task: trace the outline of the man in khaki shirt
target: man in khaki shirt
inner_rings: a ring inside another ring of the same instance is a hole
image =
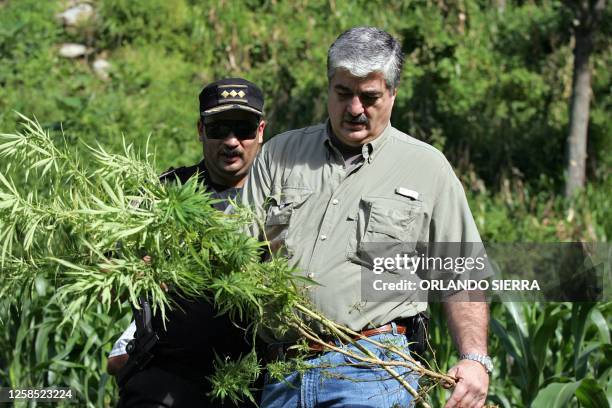
[[[311,288],[309,294],[313,305],[326,316],[357,331],[378,328],[376,336],[397,335],[397,323],[426,309],[428,303],[407,297],[402,303],[392,301],[376,302],[363,300],[361,289],[361,267],[373,261],[369,243],[386,245],[441,242],[464,243],[481,242],[461,185],[445,157],[436,149],[405,134],[391,126],[390,117],[399,82],[403,59],[399,43],[385,31],[371,27],[358,27],[341,34],[328,51],[328,107],[329,119],[326,123],[278,135],[265,144],[252,169],[243,196],[244,203],[251,206],[264,222],[265,232],[255,227],[254,233],[268,240],[273,249],[279,249],[307,276],[320,284]],[[280,383],[268,382],[264,389],[262,407],[369,406],[404,406],[411,402],[410,396],[386,384],[386,388],[368,389],[368,382],[386,383],[378,373],[362,381],[342,381],[332,375],[322,375],[313,368],[302,375],[294,373]],[[462,359],[449,371],[459,380],[446,407],[482,407],[488,389],[487,345],[488,311],[486,303],[449,301],[444,304],[450,329]],[[336,364],[334,352],[313,360],[313,364]],[[361,368],[359,373],[338,373],[347,377],[355,375],[362,379],[365,371],[376,371]]]

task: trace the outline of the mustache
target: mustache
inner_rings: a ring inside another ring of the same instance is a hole
[[[350,123],[355,124],[368,124],[369,120],[368,119],[364,113],[361,114],[357,116],[353,116],[349,114],[345,114],[343,120]]]
[[[225,156],[228,157],[241,157],[243,156],[243,152],[239,149],[223,149],[221,153]]]

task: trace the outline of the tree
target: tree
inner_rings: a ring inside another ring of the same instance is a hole
[[[593,48],[593,39],[598,21],[605,8],[605,0],[582,0],[578,2],[568,2],[575,12],[576,17],[575,21],[576,25],[574,35],[575,39],[574,50],[574,65],[572,85],[572,94],[570,104],[570,120],[569,133],[567,141],[567,178],[565,192],[566,197],[571,197],[578,190],[584,187],[589,116],[589,108],[591,96],[591,73],[589,61]]]

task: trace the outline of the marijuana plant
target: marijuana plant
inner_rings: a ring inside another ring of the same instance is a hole
[[[301,339],[296,347],[304,358],[308,353],[308,343],[314,343],[349,356],[362,364],[378,367],[394,378],[425,406],[424,392],[443,381],[453,384],[453,379],[419,363],[393,345],[378,343],[328,319],[312,308],[303,292],[305,286],[317,283],[299,276],[282,257],[261,263],[263,244],[243,233],[250,218],[248,211],[240,210],[233,215],[226,215],[211,208],[212,199],[201,191],[195,177],[184,184],[161,184],[157,176],[148,147],[141,155],[132,145],[124,143],[122,154],[109,153],[101,146],[85,146],[79,150],[69,146],[62,135],[53,137],[36,122],[22,116],[23,125],[21,132],[0,135],[0,231],[1,253],[0,296],[18,307],[25,299],[11,296],[17,289],[33,288],[40,277],[53,285],[52,300],[62,306],[64,313],[57,326],[75,327],[87,311],[92,309],[112,315],[127,302],[136,307],[139,295],[148,297],[154,310],[164,315],[173,304],[165,288],[175,289],[187,297],[205,296],[215,303],[218,310],[236,321],[248,321],[251,334],[266,330],[281,334],[294,333]],[[217,361],[217,372],[210,380],[214,387],[214,396],[235,401],[252,397],[250,385],[261,371],[263,363],[254,348],[252,352],[238,361]],[[382,361],[359,343],[358,339],[373,343],[398,357],[392,361]],[[269,368],[271,374],[278,375],[289,369],[308,367],[303,358],[289,362],[278,362]],[[342,344],[354,344],[358,352],[349,351],[346,347],[332,345],[307,323],[305,316]],[[421,391],[417,392],[396,370],[398,366],[409,368],[409,373],[421,377]],[[150,261],[142,262],[145,254]]]

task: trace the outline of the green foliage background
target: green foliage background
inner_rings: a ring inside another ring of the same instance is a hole
[[[483,239],[496,242],[585,240],[606,242],[612,234],[610,211],[612,131],[611,120],[612,12],[609,4],[597,35],[592,59],[593,93],[589,130],[588,187],[572,202],[561,198],[572,72],[572,9],[558,1],[415,0],[411,1],[268,1],[116,0],[92,1],[97,16],[75,28],[65,28],[53,17],[65,7],[60,1],[0,0],[0,131],[13,132],[19,121],[14,111],[37,117],[44,127],[64,132],[68,141],[98,142],[110,149],[120,149],[123,137],[141,147],[150,135],[159,169],[195,163],[202,155],[196,136],[197,95],[205,83],[223,76],[241,75],[259,84],[266,94],[267,138],[284,130],[323,121],[326,116],[326,89],[325,61],[327,48],[340,32],[354,25],[377,25],[396,35],[402,42],[407,59],[392,119],[395,126],[444,150],[463,181]],[[610,303],[593,305],[494,305],[491,344],[498,366],[490,387],[494,401],[503,406],[553,406],[548,397],[568,394],[573,405],[610,406]],[[87,315],[75,334],[53,330],[62,310],[45,301],[52,290],[48,282],[40,282],[20,307],[0,307],[0,385],[75,384],[92,407],[112,404],[115,387],[104,372],[105,357],[116,335],[127,325],[123,316]],[[433,335],[442,367],[452,365],[454,353],[438,310],[433,308],[436,323]],[[87,45],[91,51],[85,58],[73,60],[58,56],[59,44],[71,41]],[[90,64],[101,55],[111,63],[110,81],[95,77]],[[573,326],[577,316],[585,323],[582,328]],[[445,396],[433,396],[439,405]]]

